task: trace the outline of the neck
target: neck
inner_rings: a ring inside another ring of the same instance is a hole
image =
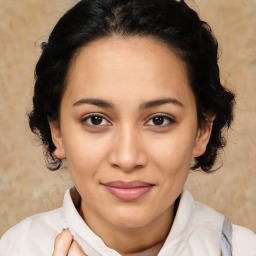
[[[142,251],[140,251],[132,253],[120,253],[124,256],[153,256],[158,255],[158,254],[162,247],[164,243],[164,242],[165,241],[161,242],[153,246]]]
[[[176,210],[175,204],[169,208],[154,220],[148,224],[142,227],[136,228],[122,228],[111,225],[111,223],[105,221],[100,218],[100,216],[93,214],[91,209],[81,202],[81,206],[79,211],[81,216],[86,222],[93,232],[101,238],[108,247],[113,249],[125,256],[150,256],[157,255],[161,249],[168,235],[173,222]]]

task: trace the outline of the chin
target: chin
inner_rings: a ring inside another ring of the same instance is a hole
[[[112,214],[109,219],[108,221],[112,224],[111,225],[121,229],[134,229],[143,227],[150,223],[152,220],[148,215],[142,214],[137,214],[134,212],[125,212],[127,213]]]

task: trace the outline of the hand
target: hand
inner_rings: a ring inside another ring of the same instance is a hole
[[[51,256],[87,256],[83,251],[79,244],[78,245],[77,241],[73,240],[73,237],[70,231],[68,230],[64,230],[56,237],[55,241],[53,255]]]

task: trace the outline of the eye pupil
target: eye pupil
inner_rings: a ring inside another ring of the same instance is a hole
[[[160,116],[157,116],[153,118],[153,123],[156,125],[162,125],[164,122],[164,117]]]
[[[101,124],[102,120],[102,117],[100,116],[92,116],[91,118],[91,122],[93,125],[97,125]]]

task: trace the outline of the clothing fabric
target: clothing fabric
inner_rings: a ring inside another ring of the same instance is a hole
[[[221,256],[232,256],[232,234],[233,230],[232,225],[228,220],[229,219],[225,218],[223,224],[221,238],[220,242],[221,244],[221,252],[222,252]]]
[[[20,255],[29,256],[47,256],[52,255],[55,238],[64,228],[69,228],[73,235],[88,256],[120,256],[120,254],[112,249],[107,247],[104,243],[86,224],[80,216],[76,208],[80,201],[80,197],[77,193],[75,189],[68,189],[65,194],[62,208],[47,212],[34,215],[24,220],[13,227],[4,234],[0,241],[0,256],[16,256]],[[224,216],[205,204],[195,202],[190,192],[185,188],[181,195],[179,204],[173,224],[168,236],[158,256],[221,256],[221,239]],[[256,256],[256,235],[251,231],[243,227],[232,224],[233,233],[232,238],[233,256]]]

